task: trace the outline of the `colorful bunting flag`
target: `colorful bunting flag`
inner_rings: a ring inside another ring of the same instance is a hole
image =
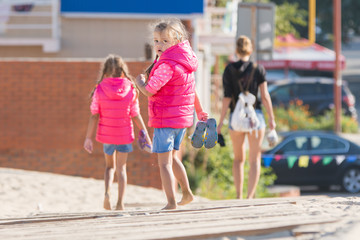
[[[331,163],[333,159],[333,157],[331,156],[326,156],[324,157],[322,162],[324,166],[325,166]]]
[[[336,156],[336,161],[337,165],[339,165],[345,160],[345,156],[343,155],[340,155]]]
[[[311,155],[311,160],[313,164],[315,164],[321,160],[321,157],[317,155],[313,155],[312,157]]]
[[[264,164],[265,167],[269,167],[271,164],[273,157],[273,155],[263,155],[262,157]]]
[[[289,156],[287,157],[288,165],[289,168],[293,168],[294,165],[297,160],[297,156]]]
[[[293,168],[293,167],[297,160],[299,160],[298,162],[298,166],[300,167],[307,168],[309,165],[310,158],[313,164],[315,164],[322,160],[322,164],[325,166],[330,164],[335,158],[337,165],[340,165],[345,159],[349,162],[353,162],[357,160],[360,156],[354,155],[345,156],[345,155],[330,156],[326,156],[312,155],[313,156],[306,155],[302,155],[298,157],[294,155],[291,155],[286,157],[287,162],[290,169]],[[267,155],[263,155],[262,158],[265,167],[269,167],[271,164],[272,160],[279,161],[285,157],[283,155],[277,155],[269,154]]]
[[[300,156],[299,159],[298,166],[301,167],[307,168],[309,163],[309,156],[302,155],[304,156]]]
[[[277,161],[281,160],[283,156],[281,155],[275,155],[275,161]]]
[[[347,160],[348,162],[352,162],[356,161],[357,158],[356,155],[349,155],[348,157],[347,155]]]

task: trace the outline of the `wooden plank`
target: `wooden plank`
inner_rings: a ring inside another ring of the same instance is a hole
[[[38,239],[103,239],[121,236],[125,239],[202,239],[229,236],[242,236],[268,234],[283,231],[301,232],[301,227],[306,226],[327,224],[337,222],[341,217],[334,216],[318,209],[305,209],[302,207],[311,202],[311,199],[302,199],[298,201],[287,199],[283,200],[273,199],[255,201],[219,201],[191,204],[182,209],[167,211],[152,210],[122,211],[91,213],[45,214],[23,219],[1,219],[0,224],[0,239],[16,240],[21,239],[27,240]]]

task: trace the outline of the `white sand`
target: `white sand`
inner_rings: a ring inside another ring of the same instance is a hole
[[[40,213],[60,213],[103,212],[107,210],[102,209],[104,188],[104,181],[86,178],[68,176],[56,174],[5,168],[0,168],[0,218],[9,218],[16,217],[25,218]],[[342,220],[335,223],[319,225],[315,233],[303,234],[300,238],[293,236],[290,231],[276,233],[271,235],[255,236],[250,236],[242,238],[221,238],[222,240],[227,239],[244,239],[248,240],[269,239],[275,240],[276,239],[286,240],[299,239],[322,239],[326,240],[339,239],[355,240],[359,239],[360,229],[360,197],[356,196],[345,197],[341,196],[325,198],[304,199],[297,198],[297,206],[310,214],[325,213],[330,217],[334,217]],[[157,189],[128,185],[125,197],[125,204],[126,210],[145,210],[154,209],[158,210],[166,205],[166,198],[164,192]],[[111,198],[113,208],[117,200],[117,182],[112,185],[112,194]],[[196,197],[195,202],[204,202],[209,200],[198,197]],[[177,197],[179,201],[181,197],[179,193]],[[281,236],[284,232],[286,236]]]
[[[104,181],[95,179],[78,177],[40,172],[6,168],[0,168],[0,218],[19,217],[25,217],[39,213],[81,212],[93,212],[104,211],[103,207]],[[166,198],[163,191],[153,188],[142,187],[128,184],[125,196],[125,206],[126,210],[151,208],[160,209],[166,205]],[[114,208],[117,201],[117,182],[112,185],[111,194],[111,203]],[[206,201],[208,200],[196,197],[195,201]],[[181,195],[177,194],[177,199],[181,200]]]

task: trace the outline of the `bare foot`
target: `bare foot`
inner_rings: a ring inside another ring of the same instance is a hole
[[[177,205],[175,204],[170,204],[168,203],[165,207],[160,210],[170,210],[178,208],[177,207]]]
[[[178,202],[178,205],[185,205],[193,201],[194,199],[194,197],[192,193],[184,193],[182,198],[180,202]]]
[[[103,205],[106,210],[111,210],[110,198],[109,194],[105,194],[104,201],[104,205]]]
[[[124,210],[125,208],[124,209],[124,205],[125,204],[121,203],[118,202],[116,206],[116,210]]]

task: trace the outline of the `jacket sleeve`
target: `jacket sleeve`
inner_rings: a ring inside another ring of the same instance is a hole
[[[97,90],[96,88],[92,97],[92,101],[90,106],[90,110],[93,115],[98,114],[99,112],[99,104]]]
[[[154,72],[154,73],[149,80],[146,87],[146,90],[153,94],[155,94],[171,79],[173,75],[173,71],[169,64],[165,63],[161,63]]]

